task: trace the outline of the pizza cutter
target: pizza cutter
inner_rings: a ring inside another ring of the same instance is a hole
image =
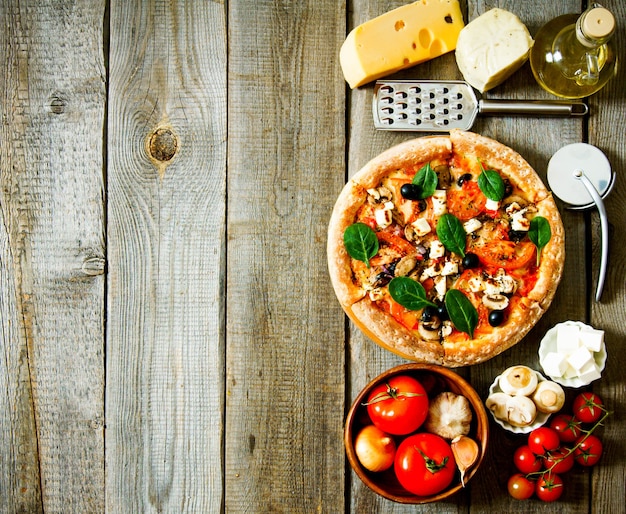
[[[595,299],[599,302],[603,291],[608,259],[608,240],[609,232],[607,215],[603,200],[611,190],[615,181],[615,175],[605,154],[595,146],[585,143],[574,143],[561,148],[553,155],[548,164],[547,179],[553,193],[573,210],[584,210],[596,206],[600,215],[601,229],[601,260]]]

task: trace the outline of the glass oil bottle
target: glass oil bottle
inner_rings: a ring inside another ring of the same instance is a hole
[[[575,99],[587,97],[598,91],[617,73],[617,52],[612,37],[615,30],[615,18],[611,11],[594,2],[583,14],[566,14],[551,20],[538,31],[530,56],[531,67],[536,80],[545,89],[551,93],[562,98]]]

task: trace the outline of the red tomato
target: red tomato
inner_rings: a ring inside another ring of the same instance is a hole
[[[396,375],[373,389],[369,396],[366,404],[368,413],[374,425],[385,432],[396,435],[406,435],[418,429],[425,420],[428,413],[429,404],[427,394],[422,385],[415,379],[406,375]]]
[[[394,465],[394,471],[401,485],[408,491],[420,496],[428,496],[436,494],[444,490],[451,484],[456,472],[456,463],[450,445],[440,436],[430,433],[423,432],[412,435],[402,441],[397,450]]]
[[[542,470],[542,459],[533,453],[530,449],[528,445],[521,446],[515,451],[513,459],[515,465],[520,472],[524,474],[529,474]]]
[[[535,488],[535,484],[521,473],[518,473],[511,476],[508,481],[507,486],[510,496],[518,500],[524,500],[529,498],[533,495]]]
[[[558,433],[559,437],[562,442],[569,443],[573,442],[581,436],[581,423],[574,416],[567,414],[557,414],[551,421],[549,426]]]
[[[528,445],[533,454],[542,456],[550,452],[556,450],[560,445],[560,440],[557,432],[548,427],[540,427],[530,432],[528,439]]]
[[[506,240],[493,240],[481,246],[472,247],[472,251],[477,254],[480,260],[484,265],[507,270],[513,270],[522,268],[532,260],[535,254],[535,247],[533,243],[528,241],[517,242]]]
[[[465,181],[461,190],[451,189],[447,190],[446,203],[448,211],[462,221],[466,221],[479,215],[485,210],[486,199],[485,195],[481,192],[477,182],[475,181]]]
[[[591,434],[580,438],[576,443],[577,447],[574,452],[575,461],[582,466],[594,466],[599,460],[603,451],[603,446],[601,440],[595,435]]]
[[[575,397],[573,404],[573,408],[574,416],[583,423],[593,423],[597,422],[605,411],[602,400],[599,396],[591,392],[584,392]]]
[[[552,473],[561,474],[568,472],[574,466],[574,454],[567,448],[561,447],[553,451],[549,452],[548,456],[544,460],[544,467]]]
[[[559,499],[563,492],[563,481],[559,475],[550,473],[545,473],[537,482],[535,491],[538,498],[545,502],[551,502]]]

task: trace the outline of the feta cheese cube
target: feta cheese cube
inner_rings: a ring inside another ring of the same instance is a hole
[[[438,240],[433,240],[431,243],[430,247],[430,251],[429,255],[431,259],[437,259],[443,257],[445,253],[445,248],[443,244]]]
[[[386,228],[392,223],[393,219],[392,215],[392,211],[387,209],[377,209],[375,212],[375,218],[377,225],[381,228]]]
[[[488,198],[486,201],[485,205],[485,209],[489,211],[496,211],[499,209],[500,203],[499,201],[495,201]]]
[[[436,216],[441,216],[447,212],[447,190],[435,190],[431,198],[432,200],[433,214]]]
[[[579,374],[579,378],[585,383],[589,383],[600,378],[601,377],[601,373],[596,363],[592,362],[585,366],[584,368],[580,370]]]
[[[528,231],[530,228],[530,222],[522,213],[512,215],[511,224],[511,229],[515,231]]]
[[[552,377],[562,377],[566,370],[568,366],[567,359],[565,355],[555,352],[549,352],[544,358],[541,364],[546,374]]]
[[[441,275],[446,276],[453,275],[457,273],[458,273],[458,263],[453,261],[446,261],[441,271]]]
[[[479,292],[485,288],[484,283],[482,279],[478,276],[472,276],[468,281],[468,285],[469,289],[473,292]]]
[[[421,237],[431,232],[431,226],[426,218],[419,218],[411,224],[415,229],[415,233],[420,237]]]
[[[560,325],[557,330],[557,339],[556,344],[557,352],[568,355],[576,351],[580,347],[579,336],[580,329],[578,325]]]
[[[588,328],[583,328],[580,332],[579,338],[582,345],[588,349],[593,352],[598,352],[601,350],[602,344],[604,340],[604,331]]]
[[[579,348],[572,353],[567,357],[567,362],[575,369],[579,371],[583,368],[590,363],[594,362],[592,353],[584,346],[580,346]]]
[[[477,230],[482,227],[482,222],[476,218],[472,218],[464,223],[463,226],[466,233],[469,234]]]
[[[439,276],[434,278],[434,288],[437,293],[437,298],[441,300],[444,298],[447,290],[447,282],[445,276]]]
[[[568,363],[568,365],[562,376],[562,378],[567,379],[575,378],[579,376],[579,371],[575,369],[570,365]]]

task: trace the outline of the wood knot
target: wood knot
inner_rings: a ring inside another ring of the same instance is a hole
[[[159,128],[154,131],[150,137],[148,145],[148,150],[151,157],[157,161],[164,163],[170,161],[176,153],[178,149],[178,136],[169,128]]]
[[[53,114],[64,114],[67,104],[66,100],[60,96],[53,96],[50,102],[50,109]]]

